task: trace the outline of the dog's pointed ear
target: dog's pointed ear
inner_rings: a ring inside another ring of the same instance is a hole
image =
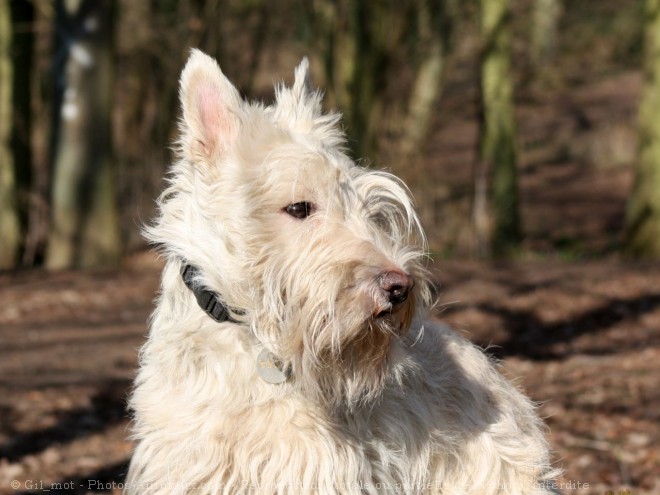
[[[180,81],[180,97],[183,111],[182,138],[183,151],[195,160],[210,161],[227,153],[234,143],[238,134],[243,103],[238,91],[224,75],[215,60],[198,50],[193,50],[182,73]]]
[[[306,108],[311,111],[311,116],[314,118],[322,114],[321,101],[321,97],[320,93],[316,92],[313,87],[309,65],[309,61],[307,57],[303,58],[295,70],[294,77],[294,83],[291,89],[292,94],[299,107]]]
[[[295,95],[301,100],[313,94],[313,89],[309,67],[309,61],[307,57],[303,57],[300,63],[295,70],[295,76],[293,88],[292,88]]]
[[[280,83],[276,88],[276,104],[272,108],[274,109],[273,118],[275,122],[287,128],[313,136],[323,142],[324,146],[344,146],[345,136],[338,125],[340,114],[335,112],[324,114],[322,107],[322,92],[313,88],[310,75],[309,60],[305,57],[296,68],[294,82],[291,88]]]

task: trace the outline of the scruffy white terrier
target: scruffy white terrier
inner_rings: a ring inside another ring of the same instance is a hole
[[[293,87],[278,87],[274,106],[244,102],[213,59],[194,50],[182,74],[180,92],[183,114],[177,160],[160,201],[160,217],[147,231],[148,238],[159,245],[167,259],[160,295],[130,404],[135,413],[134,436],[137,442],[126,482],[128,494],[341,493],[550,494],[548,448],[532,404],[497,372],[480,350],[448,329],[427,320],[431,300],[423,234],[406,187],[390,174],[359,168],[346,156],[338,114],[322,114],[320,93],[311,90],[306,59],[296,69]]]

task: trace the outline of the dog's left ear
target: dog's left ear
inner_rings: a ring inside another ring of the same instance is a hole
[[[287,87],[282,84],[276,87],[276,102],[277,100],[275,119],[292,127],[301,130],[308,130],[312,128],[315,120],[322,115],[321,100],[321,94],[313,89],[311,79],[308,60],[305,56],[295,70],[295,77],[293,86]]]
[[[309,67],[309,60],[305,56],[295,70],[295,75],[294,84],[292,90],[295,96],[300,102],[310,98],[314,94]]]
[[[180,85],[180,97],[183,111],[182,132],[182,142],[185,154],[190,154],[191,159],[207,163],[226,154],[233,145],[240,129],[240,118],[243,108],[243,102],[237,90],[224,75],[215,60],[198,50],[193,50],[181,76]]]
[[[292,89],[293,96],[297,101],[300,106],[305,107],[310,111],[312,118],[319,117],[322,113],[321,100],[322,98],[320,93],[314,90],[311,77],[308,58],[304,57],[296,68],[294,82]]]

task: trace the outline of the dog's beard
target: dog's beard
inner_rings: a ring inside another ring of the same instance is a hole
[[[293,330],[294,337],[288,348],[287,359],[292,365],[292,383],[305,395],[335,411],[347,410],[351,411],[373,404],[380,397],[384,387],[391,379],[391,370],[395,356],[393,347],[401,344],[401,338],[409,331],[415,310],[414,297],[390,313],[374,315],[372,311],[357,311],[354,294],[346,294],[346,307],[340,303],[331,311],[326,311],[315,316],[305,310],[294,313],[310,317],[298,321]]]
[[[341,263],[330,264],[318,262],[313,267],[306,263],[303,270],[295,270],[300,265],[269,259],[279,269],[267,271],[271,276],[262,278],[264,291],[259,295],[264,304],[256,316],[254,330],[259,341],[291,368],[290,384],[299,389],[304,396],[335,410],[352,410],[373,403],[381,396],[384,387],[392,378],[392,370],[402,339],[409,331],[417,310],[423,311],[427,305],[428,293],[424,270],[413,263],[405,267],[416,281],[406,300],[397,304],[391,303],[378,285],[378,275],[384,271],[383,265],[367,265],[348,259]],[[313,262],[320,258],[310,255],[302,258]]]

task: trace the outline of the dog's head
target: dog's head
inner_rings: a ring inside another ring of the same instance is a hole
[[[396,350],[413,323],[426,314],[431,296],[425,269],[424,236],[405,185],[389,174],[357,167],[344,152],[344,136],[339,127],[339,114],[322,114],[320,94],[311,88],[307,59],[297,67],[293,87],[276,87],[276,103],[270,107],[244,101],[213,59],[195,50],[182,73],[180,95],[183,110],[178,147],[179,159],[172,172],[170,185],[161,198],[161,216],[147,232],[149,238],[162,245],[172,258],[187,260],[199,268],[205,285],[218,294],[228,306],[237,310],[261,344],[293,367],[293,381],[332,400],[359,402],[377,393],[380,385],[393,372]]]

